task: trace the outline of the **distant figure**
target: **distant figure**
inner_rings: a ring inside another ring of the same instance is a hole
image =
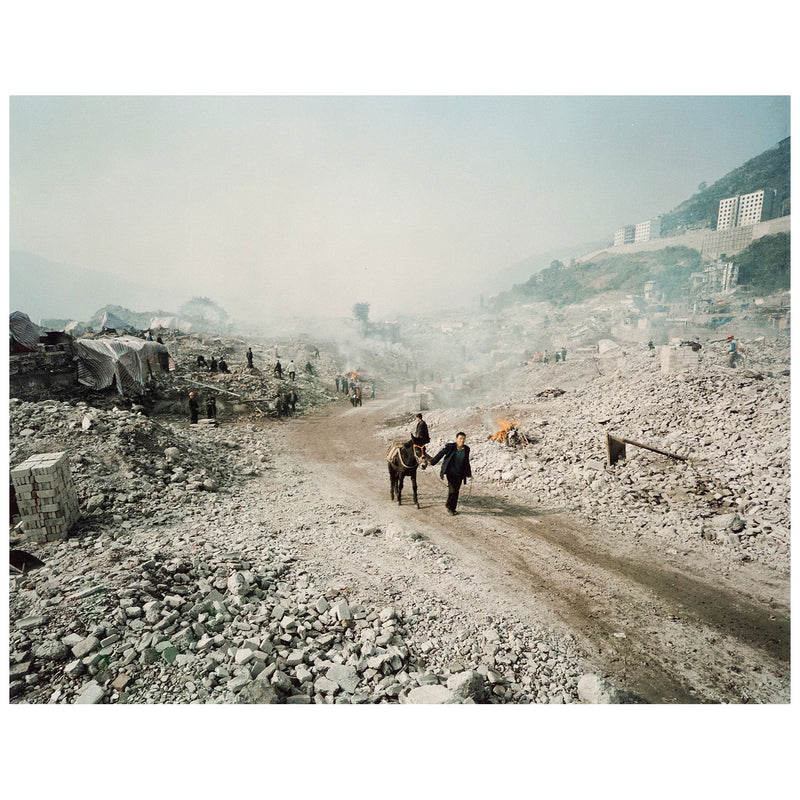
[[[249,346],[246,354],[247,364],[247,365],[249,369],[253,369],[253,355],[252,351],[250,347]]]
[[[306,373],[313,376],[315,372],[314,368],[310,362],[307,362],[304,368]]]
[[[165,372],[169,372],[169,354],[166,350],[158,353],[158,358],[161,369]],[[163,342],[160,343],[163,344]]]
[[[375,385],[374,380],[371,384],[371,399],[374,399],[375,397]]]
[[[163,340],[161,336],[162,335],[158,335],[156,341],[160,344],[164,344]]]
[[[213,355],[209,364],[209,368],[210,372],[215,373],[217,372],[218,368],[218,364],[216,359]]]
[[[153,339],[151,331],[148,330],[146,337],[146,341],[153,341]]]
[[[223,356],[219,362],[219,371],[225,374],[229,374],[229,368]]]
[[[275,376],[280,379],[282,378],[282,366],[280,362],[281,361],[277,361],[273,371]]]
[[[562,346],[561,353],[561,360],[562,362],[566,361],[566,358],[567,352],[566,348]]]
[[[315,347],[314,357],[317,358],[321,357],[320,356],[320,353],[318,347]]]
[[[728,353],[728,366],[731,368],[735,368],[739,360],[741,360],[742,356],[739,350],[733,334],[726,336],[726,340],[729,346]]]
[[[336,375],[335,380],[335,385],[337,394],[339,391],[340,378],[339,375]]]
[[[216,419],[217,411],[216,405],[216,401],[213,395],[209,392],[207,396],[206,403],[207,419]]]
[[[287,369],[288,374],[291,381],[294,381],[296,373],[294,360],[292,359],[289,363]]]
[[[555,362],[558,363],[560,359],[560,355],[559,351],[556,351],[555,354]]]
[[[652,340],[649,340],[648,343],[648,347],[650,351],[654,350],[654,344]]]
[[[190,424],[198,424],[198,416],[199,408],[197,399],[194,392],[189,392],[189,399]]]
[[[287,396],[287,401],[290,408],[294,413],[296,404],[299,398],[293,387],[291,388]]]
[[[203,355],[198,355],[197,358],[196,366],[199,367],[208,368],[208,365]]]
[[[348,394],[349,388],[348,380],[347,380],[346,376],[342,376],[342,391],[343,393]]]

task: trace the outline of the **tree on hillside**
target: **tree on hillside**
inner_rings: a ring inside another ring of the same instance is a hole
[[[213,301],[206,297],[195,297],[182,305],[179,310],[181,316],[190,321],[203,325],[217,325],[227,323],[228,319],[228,313]]]

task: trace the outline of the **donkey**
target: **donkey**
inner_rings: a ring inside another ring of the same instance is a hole
[[[410,440],[404,443],[397,441],[392,442],[387,452],[387,460],[390,479],[390,500],[394,500],[396,494],[398,505],[400,505],[404,479],[407,476],[411,478],[413,493],[413,500],[416,507],[420,509],[417,493],[417,471],[419,467],[426,468],[427,462],[421,448],[414,446],[413,441]]]

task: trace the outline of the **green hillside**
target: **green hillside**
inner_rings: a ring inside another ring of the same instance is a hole
[[[720,200],[736,195],[749,193],[763,189],[776,190],[776,201],[771,213],[764,214],[763,220],[789,214],[790,184],[790,136],[775,147],[748,161],[708,187],[702,185],[700,191],[668,213],[662,216],[662,234],[700,227],[716,227]]]
[[[645,282],[657,280],[664,293],[666,301],[680,300],[690,274],[700,269],[701,257],[696,250],[681,246],[629,254],[612,255],[593,262],[581,262],[568,266],[556,260],[547,268],[530,278],[526,283],[516,285],[509,291],[501,294],[493,300],[493,307],[498,310],[518,302],[547,301],[559,306],[582,302],[596,295],[611,291],[620,291],[631,294],[642,295]]]

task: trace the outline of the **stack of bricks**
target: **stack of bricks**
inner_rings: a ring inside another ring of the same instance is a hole
[[[35,455],[11,470],[11,476],[21,517],[25,538],[31,541],[44,542],[64,539],[80,516],[78,500],[66,452]]]

